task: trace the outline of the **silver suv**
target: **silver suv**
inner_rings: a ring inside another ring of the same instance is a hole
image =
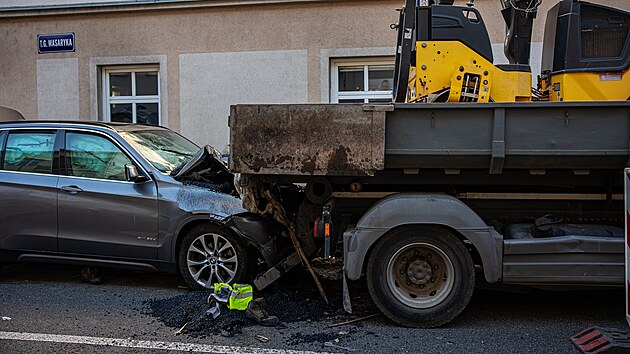
[[[190,287],[211,287],[214,282],[236,282],[245,280],[258,264],[274,265],[290,253],[290,242],[282,228],[272,220],[248,213],[242,208],[233,184],[233,178],[212,147],[200,148],[182,136],[165,128],[154,126],[109,123],[22,121],[0,123],[0,263],[23,261],[65,263],[78,265],[179,272]]]

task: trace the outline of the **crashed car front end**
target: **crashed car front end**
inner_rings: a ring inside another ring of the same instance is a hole
[[[203,213],[211,216],[216,221],[220,222],[247,241],[248,245],[259,253],[262,260],[268,267],[275,266],[294,251],[286,229],[272,218],[249,212],[242,207],[242,202],[234,184],[234,175],[230,173],[219,152],[210,146],[206,146],[201,149],[182,167],[171,173],[172,177],[181,182],[183,186],[178,193],[177,199],[180,204],[180,208],[192,213]]]
[[[179,134],[164,128],[143,126],[129,126],[119,133],[153,168],[153,176],[156,181],[160,196],[159,200],[160,228],[158,258],[173,262],[189,286],[193,288],[207,288],[218,282],[227,282],[249,281],[257,274],[275,266],[294,252],[291,241],[285,228],[271,217],[249,212],[242,207],[242,202],[234,184],[234,175],[230,173],[219,152],[210,146],[199,147]]]

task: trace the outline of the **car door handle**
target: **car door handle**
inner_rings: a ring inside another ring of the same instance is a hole
[[[69,186],[64,186],[60,188],[63,191],[73,195],[83,191],[83,189],[73,185]]]

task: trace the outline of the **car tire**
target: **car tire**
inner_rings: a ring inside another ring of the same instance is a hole
[[[193,227],[183,238],[179,246],[178,257],[179,270],[188,287],[195,289],[212,288],[214,283],[237,283],[246,280],[249,268],[248,254],[241,239],[228,229],[212,224],[204,224]]]
[[[467,305],[473,293],[475,284],[475,273],[471,255],[462,241],[452,233],[439,227],[420,226],[395,230],[383,237],[375,246],[370,256],[367,267],[367,280],[369,293],[377,307],[391,320],[403,326],[421,328],[432,328],[446,324],[459,315]]]

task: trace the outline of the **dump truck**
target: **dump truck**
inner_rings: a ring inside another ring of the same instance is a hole
[[[443,325],[457,317],[465,308],[479,283],[551,289],[583,287],[620,287],[625,284],[624,201],[624,172],[630,157],[630,12],[576,0],[562,0],[549,11],[545,27],[542,72],[534,89],[529,64],[531,34],[538,1],[504,0],[502,13],[507,26],[506,55],[510,64],[494,65],[488,35],[480,13],[472,6],[454,6],[452,1],[427,1],[423,4],[408,0],[400,12],[392,104],[282,104],[232,105],[229,120],[231,146],[229,168],[236,173],[244,207],[253,212],[269,214],[289,228],[297,252],[271,267],[254,281],[262,289],[293,266],[316,256],[342,255],[344,282],[365,278],[373,302],[389,318],[400,325],[425,328]]]

